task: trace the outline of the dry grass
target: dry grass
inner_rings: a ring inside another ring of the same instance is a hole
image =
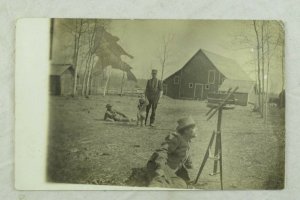
[[[205,114],[208,109],[205,103],[197,101],[177,100],[165,98],[160,101],[157,112],[157,123],[155,128],[145,127],[136,127],[133,123],[129,124],[123,123],[109,123],[102,121],[106,104],[111,103],[117,109],[134,118],[136,113],[137,99],[133,97],[105,96],[93,96],[88,99],[82,98],[51,97],[50,104],[51,110],[49,136],[48,176],[50,181],[56,182],[73,183],[107,184],[112,185],[136,185],[137,183],[128,180],[133,171],[138,174],[138,169],[144,167],[151,154],[160,144],[166,135],[175,129],[177,119],[191,114],[197,122],[199,131],[198,137],[194,139],[191,153],[194,163],[194,168],[191,172],[191,177],[195,178],[209,141],[212,131],[216,129],[216,116],[206,122]],[[269,119],[265,125],[257,113],[251,112],[250,108],[238,106],[233,110],[223,112],[222,133],[224,185],[224,189],[278,189],[283,188],[284,182],[284,129],[283,112],[275,108],[270,108]],[[195,187],[205,189],[220,189],[219,177],[207,175],[212,171],[213,161],[208,161],[198,183]],[[141,181],[138,185],[144,185]]]

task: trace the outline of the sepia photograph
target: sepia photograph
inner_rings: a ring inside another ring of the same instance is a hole
[[[283,22],[274,20],[211,20],[123,19],[90,19],[52,18],[49,24],[50,37],[49,48],[48,128],[47,133],[46,178],[48,183],[103,185],[160,189],[235,190],[276,190],[283,189],[285,184],[285,34]]]

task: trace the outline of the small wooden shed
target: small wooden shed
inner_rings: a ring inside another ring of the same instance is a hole
[[[233,88],[238,87],[238,89],[233,95],[236,101],[235,103],[236,105],[247,106],[249,102],[250,103],[254,103],[255,101],[255,83],[254,81],[242,80],[237,80],[225,79],[221,86],[220,85],[219,92],[222,93],[226,93],[229,89],[230,88],[235,89]]]
[[[73,90],[74,72],[73,66],[70,64],[53,64],[51,65],[50,74],[50,94],[53,95],[71,95]]]

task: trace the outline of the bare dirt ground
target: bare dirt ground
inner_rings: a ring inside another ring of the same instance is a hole
[[[175,100],[164,97],[158,106],[157,113],[156,127],[138,127],[134,123],[110,123],[102,121],[105,110],[105,105],[110,102],[116,108],[132,118],[136,116],[137,97],[93,96],[88,99],[84,98],[58,97],[50,97],[50,104],[49,148],[48,156],[48,180],[52,182],[97,184],[106,185],[119,185],[144,186],[142,175],[139,174],[154,150],[159,147],[164,138],[175,129],[177,119],[186,116],[190,115],[196,120],[198,127],[198,137],[193,140],[191,150],[194,167],[190,172],[191,178],[195,178],[205,153],[212,131],[216,129],[216,116],[207,122],[205,115],[208,109],[205,102],[182,100]],[[270,107],[269,118],[265,124],[258,114],[252,111],[249,107],[236,106],[234,110],[223,111],[222,131],[223,169],[224,189],[282,189],[284,184],[284,148],[285,144],[284,137],[284,111],[274,107]],[[205,189],[220,189],[219,176],[209,176],[213,168],[213,161],[208,161],[198,183],[194,188]]]

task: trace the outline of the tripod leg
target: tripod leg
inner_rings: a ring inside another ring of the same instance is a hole
[[[204,157],[199,170],[195,181],[194,184],[195,184],[197,183],[202,171],[207,160],[209,156],[209,150],[213,142],[215,135],[215,130],[212,135],[208,146]]]
[[[222,162],[222,146],[221,135],[221,131],[219,134],[219,145],[220,159],[220,178],[221,186],[221,190],[223,190],[223,177]]]
[[[220,152],[219,153],[219,148],[221,141],[220,142],[221,138],[220,139],[221,135],[221,130],[222,114],[222,108],[223,107],[219,108],[218,113],[217,130],[215,151],[215,156],[219,156]],[[218,160],[215,160],[214,165],[213,171],[212,175],[213,175],[217,174]]]
[[[215,150],[214,156],[217,157],[219,156],[219,142],[220,144],[219,132],[217,132],[216,135]],[[217,158],[214,162],[213,172],[209,175],[216,175],[217,173],[218,164],[219,160]]]

